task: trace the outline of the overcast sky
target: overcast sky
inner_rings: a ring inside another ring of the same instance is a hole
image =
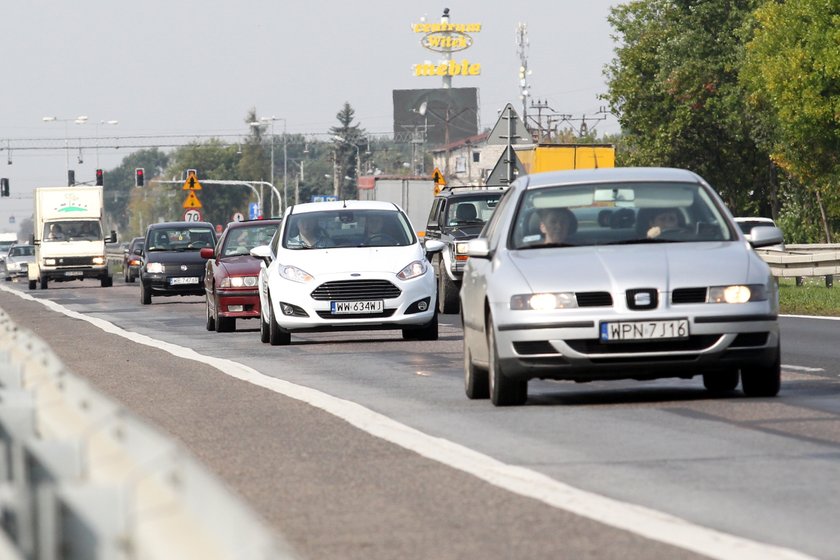
[[[74,150],[73,138],[169,134],[247,134],[245,115],[253,107],[261,117],[284,117],[289,133],[320,134],[337,124],[335,116],[346,100],[356,111],[356,122],[369,132],[387,134],[393,130],[392,90],[441,87],[440,77],[414,77],[411,66],[439,56],[422,48],[412,23],[439,22],[444,8],[450,8],[450,23],[481,23],[481,32],[472,34],[474,45],[452,58],[481,64],[480,76],[453,79],[453,87],[479,87],[480,127],[493,127],[499,110],[509,101],[520,112],[518,73],[520,63],[515,39],[517,23],[527,23],[529,80],[533,99],[545,100],[557,112],[593,118],[604,103],[597,97],[606,91],[603,68],[615,55],[608,18],[610,7],[622,2],[606,0],[523,0],[513,1],[461,0],[436,3],[399,0],[310,0],[305,2],[273,0],[145,0],[138,2],[107,0],[26,0],[4,2],[0,36],[3,58],[0,76],[0,177],[9,177],[13,197],[0,199],[0,231],[17,231],[8,218],[13,214],[18,222],[32,213],[31,188],[66,184],[67,159],[78,181],[92,181],[97,167],[107,170],[120,164],[126,150],[101,150],[98,155]],[[54,139],[55,150],[13,150],[21,139]],[[619,132],[614,116],[588,123],[602,133]],[[86,114],[89,123],[43,122],[43,116],[71,119]],[[281,133],[283,121],[275,122],[275,133]],[[118,125],[99,124],[114,119]]]

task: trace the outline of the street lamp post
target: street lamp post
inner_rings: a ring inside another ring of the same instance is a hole
[[[270,123],[271,144],[270,151],[270,182],[273,187],[274,183],[274,141],[275,137],[274,130],[274,121],[283,120],[283,150],[284,164],[283,187],[283,200],[278,202],[278,213],[282,213],[282,211],[287,204],[287,147],[286,124],[286,119],[281,117],[272,116],[270,117],[263,117],[256,121],[250,123],[251,126],[260,126],[265,123]],[[273,208],[274,190],[271,191],[270,213],[273,212]]]
[[[66,169],[66,173],[69,173],[69,153],[68,130],[68,123],[73,122],[76,124],[85,124],[89,118],[85,115],[81,115],[75,118],[59,118],[55,116],[44,116],[42,119],[43,122],[64,122],[65,134]]]

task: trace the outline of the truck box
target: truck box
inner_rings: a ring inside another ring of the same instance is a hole
[[[610,168],[615,166],[615,147],[610,144],[538,144],[540,145],[514,146],[517,156],[528,174],[548,171],[577,169]]]
[[[416,233],[423,232],[435,197],[435,183],[431,178],[418,176],[389,176],[382,175],[378,176],[360,176],[357,183],[359,200],[372,200],[390,202],[398,205],[406,213],[413,228]]]
[[[33,242],[35,246],[35,261],[29,269],[29,288],[34,289],[39,283],[41,289],[47,289],[49,281],[68,281],[89,278],[99,279],[104,288],[112,285],[113,274],[105,253],[105,242],[116,242],[116,233],[112,231],[108,237],[104,236],[103,217],[103,190],[101,186],[73,186],[69,187],[40,187],[35,189],[35,204]]]

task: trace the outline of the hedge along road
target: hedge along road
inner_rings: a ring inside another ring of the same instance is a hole
[[[103,319],[51,302],[55,298],[80,309],[102,307],[96,315],[114,315],[125,305],[124,288],[105,290],[72,289],[36,292],[37,298],[4,287],[0,305],[22,326],[29,328],[51,343],[70,368],[179,439],[253,505],[307,557],[390,558],[395,556],[448,558],[564,555],[570,557],[690,557],[693,553],[718,558],[806,558],[803,554],[696,525],[671,515],[574,488],[537,471],[422,432],[362,406],[277,377],[298,365],[283,364],[278,349],[260,345],[254,333],[242,333],[255,348],[275,355],[257,368],[167,342],[184,334],[178,314],[202,315],[203,304],[158,305],[159,324],[170,326],[154,338],[136,332],[124,317],[125,330]],[[224,339],[205,331],[203,344],[209,348]],[[482,403],[482,412],[500,418],[507,411],[494,411]],[[194,338],[204,327],[200,324],[188,334]],[[556,420],[566,412],[559,408],[551,412]],[[460,348],[459,340],[442,343]],[[506,440],[510,435],[498,432],[497,439]],[[461,395],[460,405],[472,407]]]

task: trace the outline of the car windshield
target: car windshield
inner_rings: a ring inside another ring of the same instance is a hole
[[[342,247],[359,247],[372,246],[383,247],[412,245],[416,239],[406,218],[402,213],[395,210],[355,209],[342,209],[294,214],[288,216],[288,225],[285,229],[282,246],[289,249],[316,249]]]
[[[237,227],[229,231],[225,238],[224,244],[220,252],[222,257],[249,255],[251,249],[258,246],[269,244],[278,227],[277,224],[255,224],[253,225]]]
[[[43,235],[44,242],[88,240],[86,241],[99,240],[103,239],[100,223],[95,220],[70,220],[66,221],[58,221],[45,224]]]
[[[728,241],[733,239],[728,222],[708,193],[701,185],[690,183],[624,183],[545,187],[530,189],[521,197],[510,239],[512,249],[526,249],[550,246],[577,246],[710,241]]]
[[[448,227],[483,225],[489,218],[492,214],[501,196],[501,192],[495,192],[479,197],[460,198],[452,200],[447,210],[447,214],[445,220]]]
[[[212,247],[214,244],[214,235],[212,229],[201,227],[173,227],[169,228],[159,228],[151,230],[148,237],[148,251],[197,251],[205,247]]]
[[[27,245],[25,246],[13,246],[9,251],[9,256],[13,257],[28,256],[34,256],[34,246]]]

